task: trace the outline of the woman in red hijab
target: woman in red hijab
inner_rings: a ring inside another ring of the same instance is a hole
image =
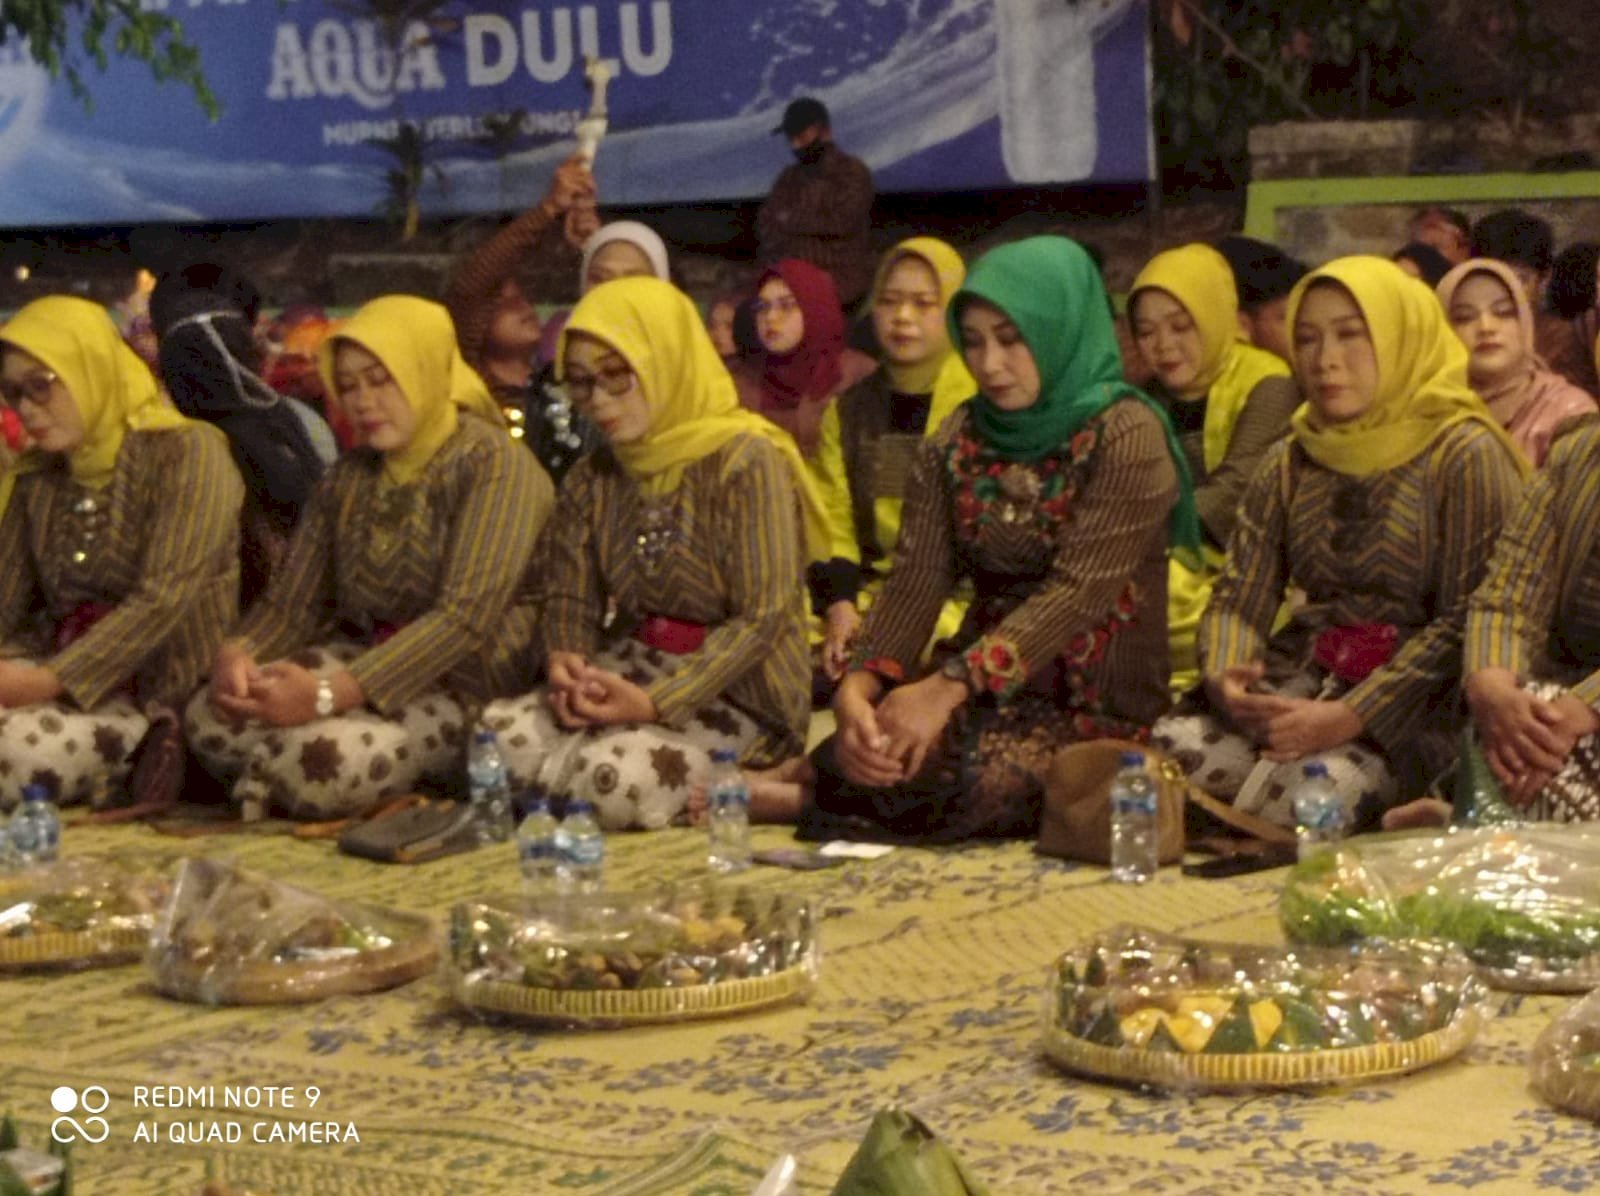
[[[846,323],[833,280],[825,271],[799,259],[784,258],[767,269],[758,282],[755,307],[756,329],[764,352],[738,380],[742,403],[791,433],[806,458],[815,454],[823,412],[834,397],[872,372],[877,364],[870,356],[845,346]]]

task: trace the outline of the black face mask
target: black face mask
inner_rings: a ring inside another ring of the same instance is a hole
[[[798,162],[803,165],[811,165],[820,162],[827,148],[828,142],[817,140],[806,146],[793,149],[793,153]]]

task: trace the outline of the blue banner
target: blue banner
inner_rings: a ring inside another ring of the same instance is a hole
[[[784,138],[771,136],[786,103],[799,94],[817,95],[831,108],[836,141],[869,163],[881,191],[952,190],[1084,181],[1131,181],[1150,177],[1145,0],[529,0],[459,0],[401,28],[359,18],[360,0],[144,0],[182,21],[223,110],[213,124],[181,85],[155,83],[143,63],[116,60],[102,76],[89,67],[91,111],[13,46],[0,48],[0,221],[11,226],[370,215],[383,204],[396,158],[377,145],[411,122],[424,141],[423,211],[443,215],[520,207],[542,193],[553,167],[574,148],[574,127],[587,105],[585,57],[605,59],[614,72],[608,95],[610,131],[594,164],[603,203],[650,204],[757,197],[791,159]],[[486,117],[514,121],[498,148],[485,143]]]

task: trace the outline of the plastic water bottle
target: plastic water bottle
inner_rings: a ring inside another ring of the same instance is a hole
[[[480,843],[505,842],[511,838],[513,830],[513,817],[507,773],[495,733],[487,728],[481,728],[475,732],[469,751],[467,765],[470,801],[476,815]]]
[[[58,858],[61,827],[59,814],[46,788],[40,785],[28,785],[22,790],[22,803],[9,824],[9,835],[17,864],[22,867],[52,862]]]
[[[1146,769],[1145,758],[1141,752],[1122,753],[1120,770],[1114,780],[1110,794],[1111,816],[1111,880],[1120,883],[1145,883],[1154,876],[1158,868],[1157,795],[1156,788]]]
[[[1297,826],[1297,855],[1300,860],[1305,860],[1337,844],[1346,834],[1348,827],[1348,813],[1323,763],[1313,760],[1302,767],[1303,778],[1291,793],[1290,799]]]
[[[520,868],[527,890],[540,893],[554,891],[559,885],[561,866],[557,843],[558,822],[551,813],[548,802],[541,796],[536,796],[526,804],[524,816],[518,828],[517,843]]]
[[[714,872],[725,873],[742,871],[752,864],[749,807],[750,798],[748,782],[737,764],[736,752],[718,748],[711,755],[713,769],[708,781],[707,808],[709,835],[708,865]]]
[[[566,813],[557,830],[555,839],[559,861],[558,879],[563,888],[585,893],[599,891],[602,882],[605,848],[604,839],[590,803],[582,799],[574,799],[569,802]]]

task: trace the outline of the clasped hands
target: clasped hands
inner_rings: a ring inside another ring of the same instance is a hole
[[[628,723],[646,723],[658,721],[659,715],[652,698],[642,687],[617,674],[588,662],[581,654],[570,652],[552,652],[547,660],[548,698],[557,722],[569,730]]]
[[[1289,762],[1351,742],[1365,729],[1360,716],[1345,701],[1298,698],[1252,690],[1266,674],[1263,662],[1228,668],[1205,679],[1210,699],[1238,729],[1251,736],[1260,746],[1262,758],[1279,763]]]
[[[1510,669],[1481,669],[1468,677],[1464,691],[1490,768],[1513,805],[1526,805],[1555,777],[1571,754],[1579,739],[1600,730],[1600,715],[1576,696],[1569,693],[1548,701],[1523,690]]]
[[[210,704],[219,712],[234,719],[254,721],[277,727],[301,726],[318,718],[316,707],[319,678],[308,669],[283,659],[260,666],[248,652],[236,645],[223,645],[214,666],[209,689]],[[361,704],[366,700],[356,679],[346,671],[341,671],[329,679],[335,694],[335,713]]]
[[[837,723],[836,759],[843,775],[854,784],[871,788],[887,788],[911,780],[919,773],[931,748],[937,743],[954,712],[970,697],[966,684],[937,673],[895,689],[878,702],[884,685],[873,673],[852,671],[841,682],[832,701]]]

